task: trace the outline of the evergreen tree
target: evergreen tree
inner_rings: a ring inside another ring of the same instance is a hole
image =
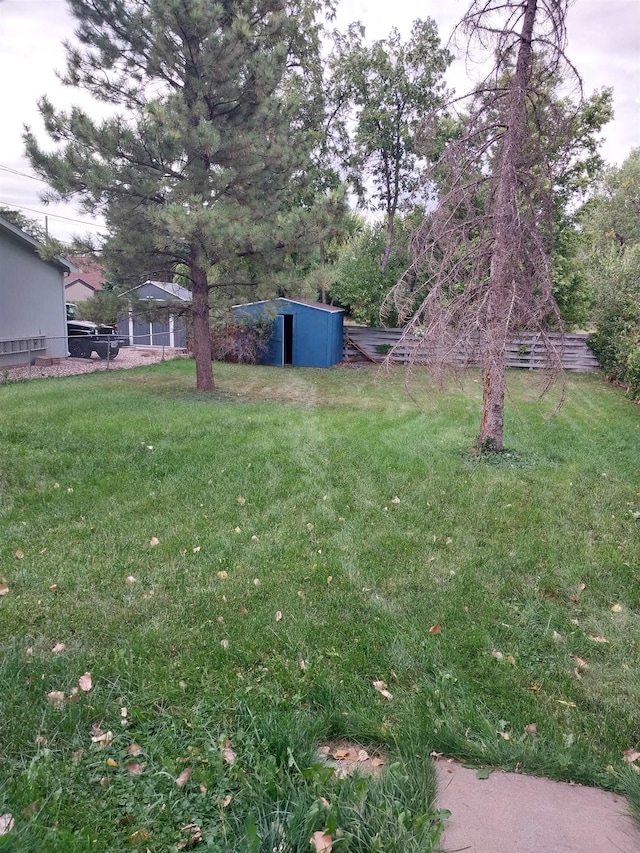
[[[49,182],[53,199],[80,197],[83,210],[104,215],[111,233],[103,248],[104,265],[122,285],[133,275],[171,280],[176,264],[186,265],[193,298],[192,316],[197,388],[214,391],[209,324],[210,289],[231,284],[254,284],[289,251],[299,250],[314,240],[322,222],[317,209],[336,209],[336,199],[315,197],[304,206],[291,205],[307,181],[309,154],[317,140],[316,118],[322,109],[319,53],[321,0],[148,0],[69,0],[77,25],[77,46],[67,44],[66,84],[84,89],[117,108],[112,118],[96,121],[78,107],[60,112],[44,97],[39,105],[47,132],[57,147],[53,153],[46,152],[28,127],[25,134],[27,152],[36,171]]]

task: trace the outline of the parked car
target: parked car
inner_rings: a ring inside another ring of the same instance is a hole
[[[75,319],[76,307],[73,303],[67,303],[67,329],[68,349],[71,357],[89,359],[94,351],[100,358],[112,360],[118,356],[120,344],[116,329],[112,326],[97,324],[92,322]]]

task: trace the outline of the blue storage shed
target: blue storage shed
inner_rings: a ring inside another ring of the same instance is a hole
[[[321,303],[285,298],[278,298],[269,300],[233,306],[233,312],[239,319],[243,314],[255,317],[275,315],[272,335],[269,346],[269,350],[262,363],[274,366],[317,367],[325,368],[330,367],[342,361],[343,343],[343,309]]]

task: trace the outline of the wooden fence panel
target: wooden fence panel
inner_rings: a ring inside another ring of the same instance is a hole
[[[407,364],[415,354],[415,363],[426,364],[434,355],[434,346],[415,337],[409,337],[398,345],[403,329],[397,328],[344,326],[343,357],[345,361],[368,361],[380,364],[393,347],[391,362],[399,364]],[[550,366],[545,344],[537,333],[522,333],[507,343],[507,368],[544,369]],[[597,360],[587,344],[588,334],[564,334],[564,340],[559,333],[550,333],[548,337],[552,345],[562,347],[562,367],[568,371],[591,372],[600,369]],[[447,358],[452,365],[462,365],[477,366],[481,364],[481,347],[478,339],[452,349]]]

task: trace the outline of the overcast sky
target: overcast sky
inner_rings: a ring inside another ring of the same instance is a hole
[[[44,185],[26,175],[33,174],[23,154],[22,131],[24,123],[41,130],[35,101],[46,93],[56,105],[64,106],[71,102],[89,104],[78,93],[61,87],[54,72],[65,68],[63,40],[72,37],[73,21],[67,12],[65,0],[0,0],[0,200],[0,204],[25,208],[23,213],[44,222],[44,208],[38,196]],[[640,147],[640,0],[575,0],[568,17],[568,53],[583,78],[585,95],[606,86],[613,86],[615,118],[605,129],[602,154],[609,163],[621,163],[633,147]],[[453,27],[469,5],[468,0],[422,0],[421,4],[406,0],[339,0],[337,26],[342,30],[352,21],[359,20],[365,24],[368,39],[385,39],[393,25],[407,38],[412,22],[417,17],[431,17],[436,21],[443,42],[447,40]],[[73,233],[86,233],[89,221],[72,206],[53,205],[47,208],[50,234],[67,240]],[[462,95],[470,86],[464,62],[457,60],[448,75],[448,84]],[[81,219],[83,223],[66,221],[63,217]]]

